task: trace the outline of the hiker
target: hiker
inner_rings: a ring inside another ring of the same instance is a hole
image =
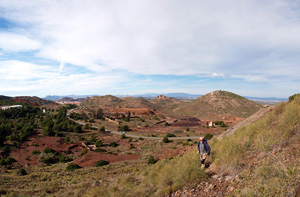
[[[203,138],[205,137],[200,137],[198,143],[197,142],[198,151],[199,155],[200,153],[201,167],[203,167],[204,169],[205,165],[205,160],[208,154],[209,156],[210,152],[210,148],[208,144],[206,139]]]

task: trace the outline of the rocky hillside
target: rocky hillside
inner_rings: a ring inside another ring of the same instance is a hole
[[[195,116],[201,118],[209,118],[214,117],[219,120],[222,116],[232,116],[236,117],[245,118],[257,112],[262,107],[260,104],[256,103],[236,94],[230,92],[224,91],[215,91],[200,97],[193,101],[188,103],[181,107],[174,110],[174,112],[180,115],[186,115]]]
[[[0,105],[5,105],[20,104],[25,103],[34,106],[51,105],[55,105],[57,104],[51,101],[45,100],[35,96],[31,97],[32,96],[20,96],[14,97],[0,96]]]
[[[95,96],[91,97],[87,100],[81,103],[81,107],[92,108],[115,109],[118,108],[142,108],[155,109],[155,106],[147,100],[142,98],[132,98],[134,97],[119,98],[111,95],[107,95],[105,96]]]

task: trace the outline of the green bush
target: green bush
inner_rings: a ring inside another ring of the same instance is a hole
[[[190,138],[186,140],[189,142],[192,141]]]
[[[112,142],[108,145],[112,147],[117,147],[119,145],[115,142]]]
[[[77,164],[72,163],[70,164],[66,167],[66,170],[74,170],[82,168],[82,167]]]
[[[109,162],[104,160],[100,160],[96,162],[96,167],[100,167],[106,165],[110,164],[109,163]]]
[[[85,149],[81,152],[81,156],[82,156],[88,153],[88,151],[89,150]]]
[[[9,157],[8,156],[5,160],[6,165],[9,165],[17,161],[13,158]]]
[[[208,133],[204,135],[204,138],[208,140],[209,140],[214,136],[212,134]]]
[[[58,158],[54,156],[50,157],[52,156],[48,157],[44,157],[41,161],[43,163],[47,165],[50,165],[58,162],[60,160],[56,159]]]
[[[152,156],[149,156],[148,160],[148,164],[154,164],[158,161],[156,160],[155,159],[152,155],[151,155]]]
[[[107,152],[107,150],[101,148],[97,148],[93,151],[96,152]]]
[[[125,134],[124,133],[121,135],[121,139],[126,139],[127,138]]]
[[[3,166],[10,165],[14,162],[16,162],[16,160],[10,157],[8,157],[5,159],[1,158],[0,161],[0,166]]]
[[[163,139],[163,143],[169,143],[170,142],[167,136],[166,135]]]
[[[54,150],[48,147],[46,148],[45,148],[43,152],[47,154],[50,153],[57,154],[59,153]]]
[[[165,136],[170,137],[176,137],[176,135],[171,133],[169,133]]]
[[[85,140],[84,136],[78,136],[78,140],[81,141],[85,141]]]
[[[106,132],[104,131],[106,131],[104,126],[102,126],[100,127],[100,131]]]
[[[30,145],[37,147],[38,146],[37,143],[33,143]]]
[[[34,155],[39,155],[41,152],[38,150],[33,150],[31,154]]]
[[[129,137],[128,140],[129,143],[131,143],[133,139],[132,137]]]
[[[73,158],[69,156],[62,154],[61,154],[59,158],[59,162],[64,163],[68,162],[73,161]]]
[[[95,144],[96,147],[100,147],[104,145],[103,144],[102,139],[101,141],[100,139],[96,141]]]
[[[144,138],[142,137],[137,138],[140,140],[144,140]]]
[[[27,175],[27,173],[25,169],[21,168],[20,170],[19,168],[18,174],[20,174],[22,176]]]

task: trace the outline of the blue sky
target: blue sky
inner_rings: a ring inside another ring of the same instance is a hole
[[[162,1],[116,0],[107,1],[91,0],[84,1],[76,0],[34,0],[30,1],[2,0],[0,4],[0,95],[34,95],[42,97],[48,95],[89,94],[109,94],[118,95],[122,94],[163,93],[181,92],[195,94],[205,94],[215,90],[227,90],[244,96],[267,97],[287,97],[300,91],[300,1],[278,0],[220,1],[166,0]]]

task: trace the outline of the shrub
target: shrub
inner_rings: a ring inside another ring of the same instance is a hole
[[[82,167],[77,164],[72,163],[70,164],[66,167],[66,170],[74,170],[82,168]]]
[[[13,158],[9,157],[8,157],[5,159],[5,164],[8,165],[12,164],[13,163],[17,161]]]
[[[148,164],[154,164],[158,161],[156,160],[155,159],[152,155],[151,155],[152,156],[149,156],[148,160]]]
[[[59,153],[54,150],[48,147],[46,148],[45,148],[43,152],[47,154],[50,153],[56,154]]]
[[[140,140],[144,140],[144,138],[142,137],[137,138]]]
[[[64,163],[68,162],[73,161],[73,158],[69,156],[62,154],[61,154],[59,158],[59,162]]]
[[[121,135],[121,139],[126,139],[126,135],[124,133]]]
[[[25,169],[21,168],[21,170],[20,168],[18,174],[20,174],[22,176],[27,175],[27,173]]]
[[[38,146],[37,143],[33,143],[30,145],[37,147]]]
[[[105,128],[106,127],[102,126],[100,127],[100,131],[101,131],[105,132]]]
[[[32,155],[39,155],[41,152],[38,150],[33,150],[32,153]]]
[[[26,159],[25,160],[29,161],[29,156],[28,156],[24,158]]]
[[[96,139],[95,135],[91,135],[90,137],[90,141],[89,139],[90,143],[94,143],[96,140]]]
[[[112,147],[117,147],[119,145],[115,142],[112,142],[108,145]]]
[[[67,143],[73,143],[70,139],[69,135],[68,137],[67,135],[64,139],[64,142]]]
[[[101,148],[97,148],[93,151],[96,152],[107,152],[107,150]]]
[[[85,141],[85,140],[84,136],[78,136],[78,140],[81,141]]]
[[[40,161],[43,163],[47,165],[50,165],[58,162],[58,159],[54,156],[48,156],[50,157],[45,157]]]
[[[170,126],[171,125],[167,122],[166,121],[164,125],[166,126]]]
[[[100,160],[96,162],[96,167],[100,167],[106,165],[110,164],[109,163],[109,162],[104,160]]]
[[[163,139],[163,143],[169,143],[170,142],[167,136],[166,135]]]
[[[81,152],[81,156],[82,156],[88,153],[88,151],[89,150],[85,149]]]
[[[169,133],[165,136],[170,137],[176,137],[176,135],[171,133]]]
[[[96,141],[95,144],[96,147],[100,147],[104,145],[103,144],[102,139],[101,141],[100,139]]]
[[[122,127],[122,131],[129,131],[129,126],[127,125],[123,125]]]
[[[175,133],[182,133],[182,131],[180,130],[176,130],[176,129],[170,132]]]
[[[133,139],[132,137],[129,137],[128,140],[129,143],[131,143]]]
[[[208,140],[209,140],[214,136],[212,134],[208,133],[204,135],[204,138]]]
[[[173,158],[174,157],[169,157],[168,160],[172,160]]]
[[[190,128],[187,127],[186,130],[187,132],[190,131]]]
[[[189,142],[192,141],[190,138],[186,140]]]

